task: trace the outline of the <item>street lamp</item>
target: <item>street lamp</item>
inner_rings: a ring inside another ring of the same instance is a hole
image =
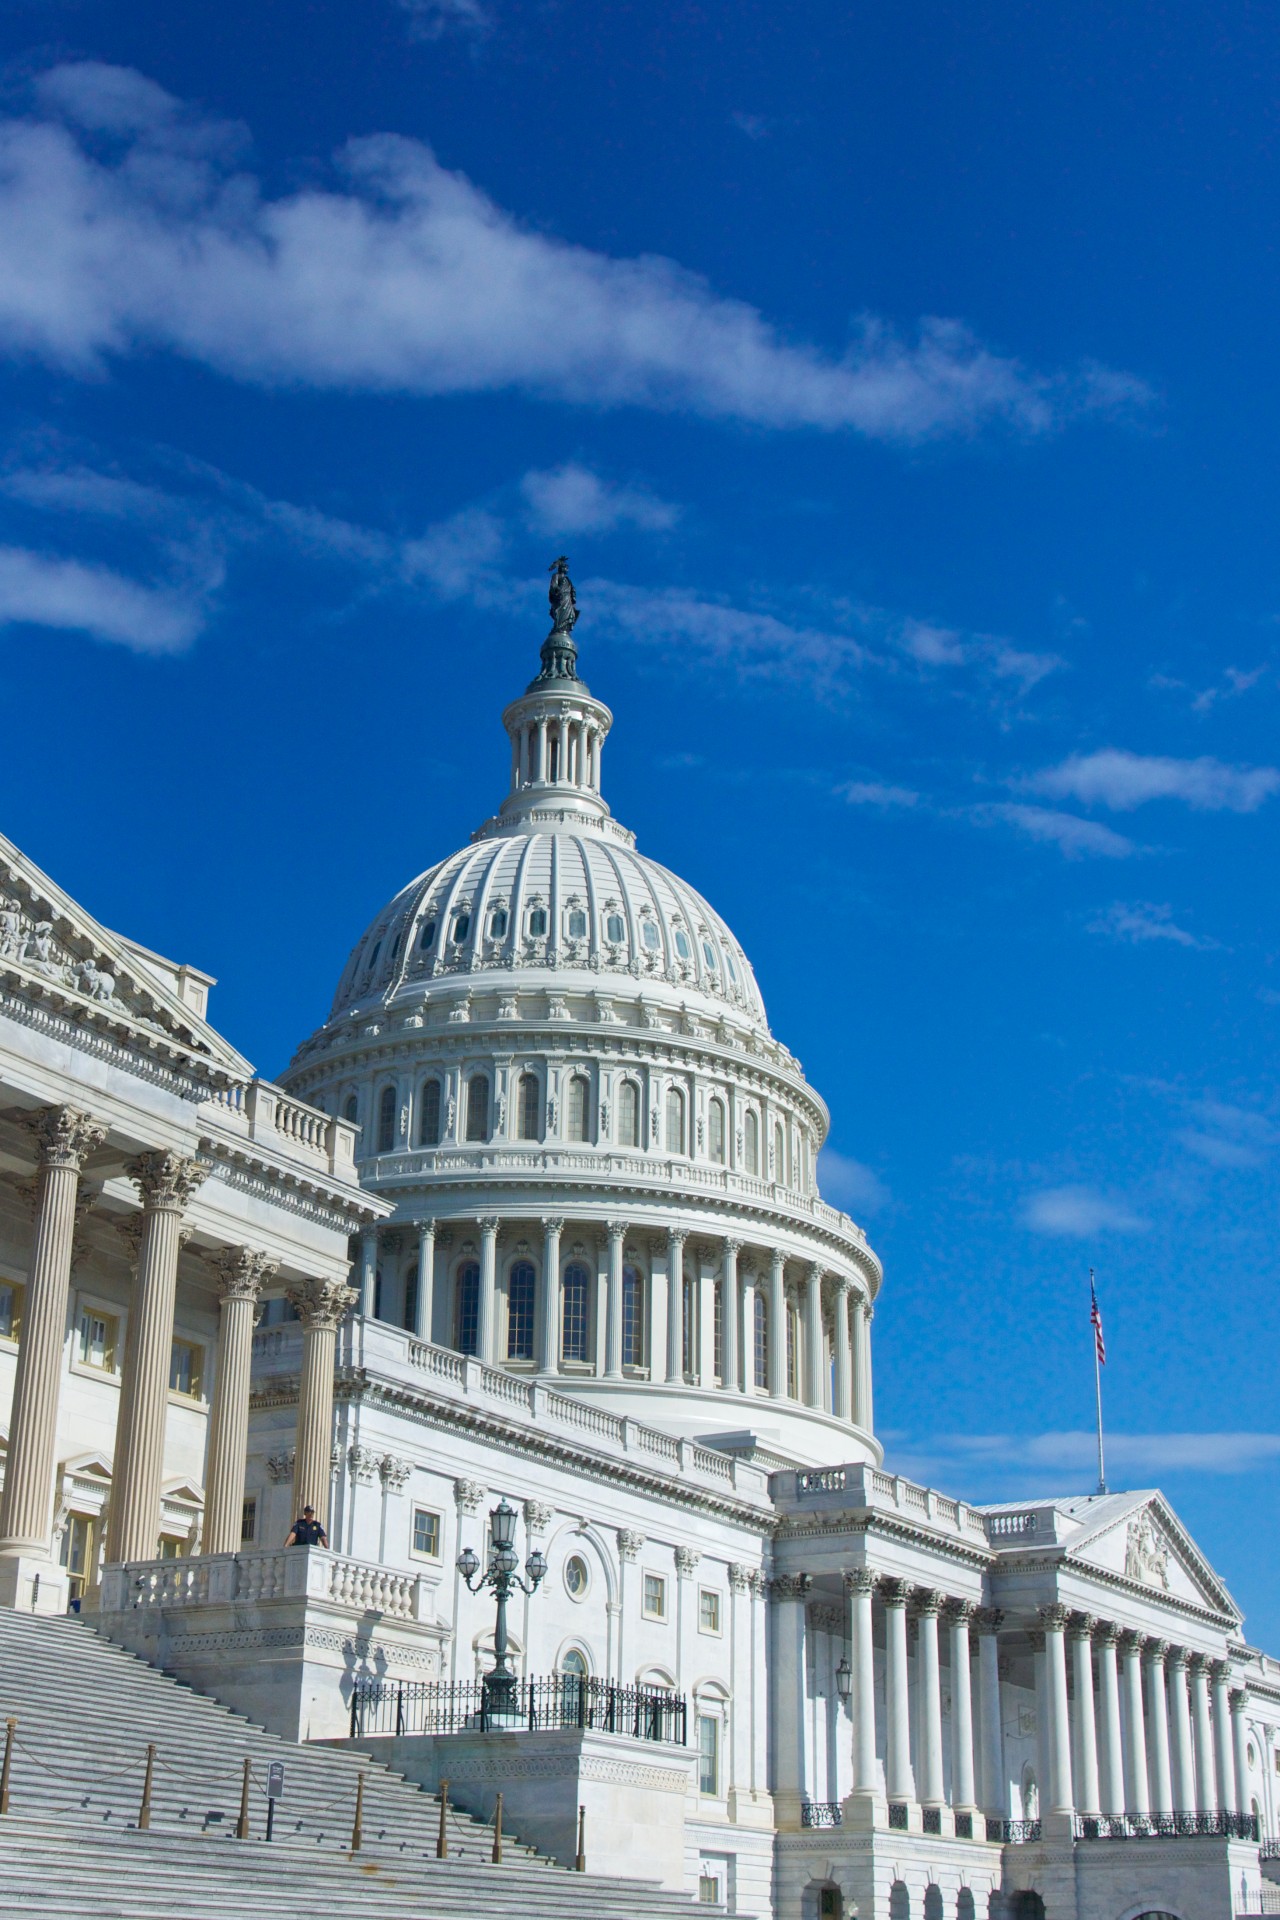
[[[522,1719],[516,1700],[517,1679],[509,1660],[507,1630],[507,1603],[514,1587],[531,1596],[544,1578],[548,1567],[544,1555],[535,1548],[526,1561],[527,1584],[518,1571],[518,1557],[514,1544],[517,1513],[504,1498],[490,1514],[490,1544],[487,1564],[482,1573],[478,1555],[469,1547],[458,1556],[456,1568],[470,1591],[477,1592],[490,1587],[497,1601],[494,1637],[495,1665],[482,1679],[482,1723],[498,1720],[514,1723]]]

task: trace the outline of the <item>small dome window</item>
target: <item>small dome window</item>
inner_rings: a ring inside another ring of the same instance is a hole
[[[687,935],[683,929],[677,928],[675,932],[675,946],[678,957],[687,962],[692,957],[692,949]]]
[[[660,936],[658,926],[652,920],[644,920],[642,927],[642,940],[645,948],[651,951],[658,951],[660,944]]]
[[[456,916],[453,923],[452,936],[453,942],[460,945],[465,942],[468,937],[470,929],[470,913],[463,912]]]
[[[376,964],[381,950],[381,940],[377,940],[374,944],[369,957],[367,965],[371,973]]]
[[[704,940],[702,944],[703,955],[708,968],[714,970],[717,964],[715,950],[709,940]]]
[[[567,929],[568,937],[575,939],[585,938],[587,933],[587,917],[585,911],[579,908],[575,908],[570,910],[567,916]]]
[[[625,935],[625,925],[621,914],[614,912],[606,915],[605,928],[606,941],[617,944],[623,942]]]
[[[358,1100],[356,1094],[350,1094],[347,1099],[344,1108],[344,1117],[347,1122],[354,1124],[358,1122]]]
[[[731,951],[725,948],[725,960],[730,980],[736,984],[738,979],[738,974],[734,959]]]
[[[391,957],[393,961],[399,953],[402,937],[402,930],[397,932],[393,941],[391,949]]]
[[[529,912],[528,925],[529,935],[534,938],[540,938],[545,936],[547,931],[547,914],[544,908],[534,908]]]
[[[424,922],[419,939],[419,950],[427,950],[433,945],[436,935],[437,923],[434,916],[429,918]]]
[[[506,937],[508,925],[508,915],[505,908],[496,908],[491,915],[489,929],[490,937],[495,940],[500,940]]]

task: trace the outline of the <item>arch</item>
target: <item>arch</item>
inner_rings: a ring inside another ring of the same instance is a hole
[[[759,1389],[767,1389],[768,1381],[769,1342],[768,1307],[764,1291],[757,1285],[753,1298],[753,1377],[755,1386]]]
[[[975,1899],[972,1890],[966,1887],[960,1887],[956,1897],[956,1920],[976,1920],[976,1912]]]
[[[486,1073],[474,1073],[469,1080],[467,1089],[466,1138],[468,1142],[483,1142],[489,1139],[489,1101],[490,1083]]]
[[[1032,1889],[1025,1889],[1013,1894],[1010,1904],[1010,1920],[1046,1920],[1046,1912],[1044,1900],[1040,1893]]]
[[[535,1073],[525,1072],[520,1077],[518,1089],[517,1118],[518,1137],[523,1140],[538,1141],[541,1137],[541,1090],[539,1078]]]
[[[641,1145],[640,1120],[640,1089],[634,1080],[625,1079],[619,1084],[617,1106],[617,1140],[620,1145],[637,1148]]]
[[[676,1687],[676,1680],[671,1671],[661,1666],[649,1665],[636,1670],[636,1686],[673,1691]]]
[[[473,1356],[478,1354],[480,1267],[475,1259],[468,1259],[461,1264],[457,1272],[455,1283],[454,1322],[454,1346],[458,1352]]]
[[[549,1564],[557,1571],[557,1579],[564,1562],[575,1553],[589,1548],[593,1563],[591,1592],[595,1593],[595,1576],[598,1571],[606,1605],[616,1605],[619,1600],[619,1586],[612,1545],[592,1522],[567,1518],[551,1532],[545,1550]],[[583,1637],[576,1635],[564,1643],[582,1645]]]
[[[380,1154],[391,1152],[395,1146],[397,1091],[394,1084],[389,1084],[382,1089],[379,1099],[377,1129],[377,1150]]]
[[[923,1909],[924,1920],[944,1920],[943,1894],[939,1885],[935,1882],[928,1885],[925,1890]]]
[[[507,1286],[507,1359],[515,1361],[531,1361],[534,1356],[534,1327],[536,1284],[535,1269],[530,1261],[522,1259],[516,1261],[509,1270]]]
[[[587,1653],[575,1643],[564,1649],[557,1659],[557,1668],[562,1674],[585,1678],[589,1676],[591,1669]]]
[[[748,1174],[758,1176],[760,1171],[760,1131],[758,1114],[752,1109],[747,1109],[744,1120],[744,1149],[745,1169]]]
[[[713,1096],[708,1105],[708,1148],[711,1161],[724,1165],[726,1157],[726,1130],[725,1109],[723,1101],[718,1097]]]
[[[572,1260],[563,1269],[561,1292],[561,1360],[585,1363],[589,1357],[591,1275],[583,1261]]]
[[[424,1082],[420,1092],[419,1109],[418,1141],[420,1146],[431,1147],[438,1145],[441,1139],[442,1089],[440,1079],[433,1077]]]
[[[909,1890],[903,1881],[895,1880],[890,1887],[889,1900],[889,1920],[911,1920],[911,1906]]]
[[[572,1142],[585,1143],[590,1140],[591,1111],[590,1084],[583,1074],[574,1074],[570,1080],[566,1099],[567,1139]]]
[[[678,1087],[670,1086],[667,1091],[665,1105],[665,1145],[668,1152],[674,1154],[684,1154],[686,1150],[685,1115],[685,1101],[683,1091]]]
[[[644,1275],[635,1264],[628,1261],[623,1270],[622,1315],[622,1363],[624,1367],[638,1368],[644,1365],[645,1297]]]

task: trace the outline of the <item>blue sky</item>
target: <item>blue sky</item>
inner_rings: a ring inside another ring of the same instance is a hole
[[[527,681],[542,634],[546,563],[565,549],[580,589],[582,670],[618,715],[604,770],[614,810],[721,909],[753,956],[774,1024],[832,1105],[826,1192],[865,1221],[888,1271],[876,1322],[878,1418],[899,1467],[973,1498],[1085,1489],[1092,1479],[1087,1267],[1095,1264],[1106,1323],[1113,1483],[1162,1485],[1246,1609],[1250,1636],[1280,1646],[1275,1507],[1277,1032],[1280,1021],[1277,468],[1275,168],[1280,31],[1265,9],[1216,5],[825,4],[611,7],[490,0],[274,0],[271,6],[13,0],[0,24],[0,603],[8,716],[2,826],[111,925],[218,974],[216,1020],[270,1074],[322,1016],[349,947],[380,902],[488,815],[506,787],[499,706]]]

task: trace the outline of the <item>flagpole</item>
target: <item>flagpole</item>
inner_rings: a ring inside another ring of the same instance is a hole
[[[1098,1493],[1104,1496],[1107,1492],[1105,1473],[1101,1379],[1101,1362],[1096,1327],[1091,1326],[1095,1367],[1096,1422],[1098,1463]],[[1096,1307],[1096,1295],[1094,1281],[1094,1270],[1090,1268],[1091,1299]]]

